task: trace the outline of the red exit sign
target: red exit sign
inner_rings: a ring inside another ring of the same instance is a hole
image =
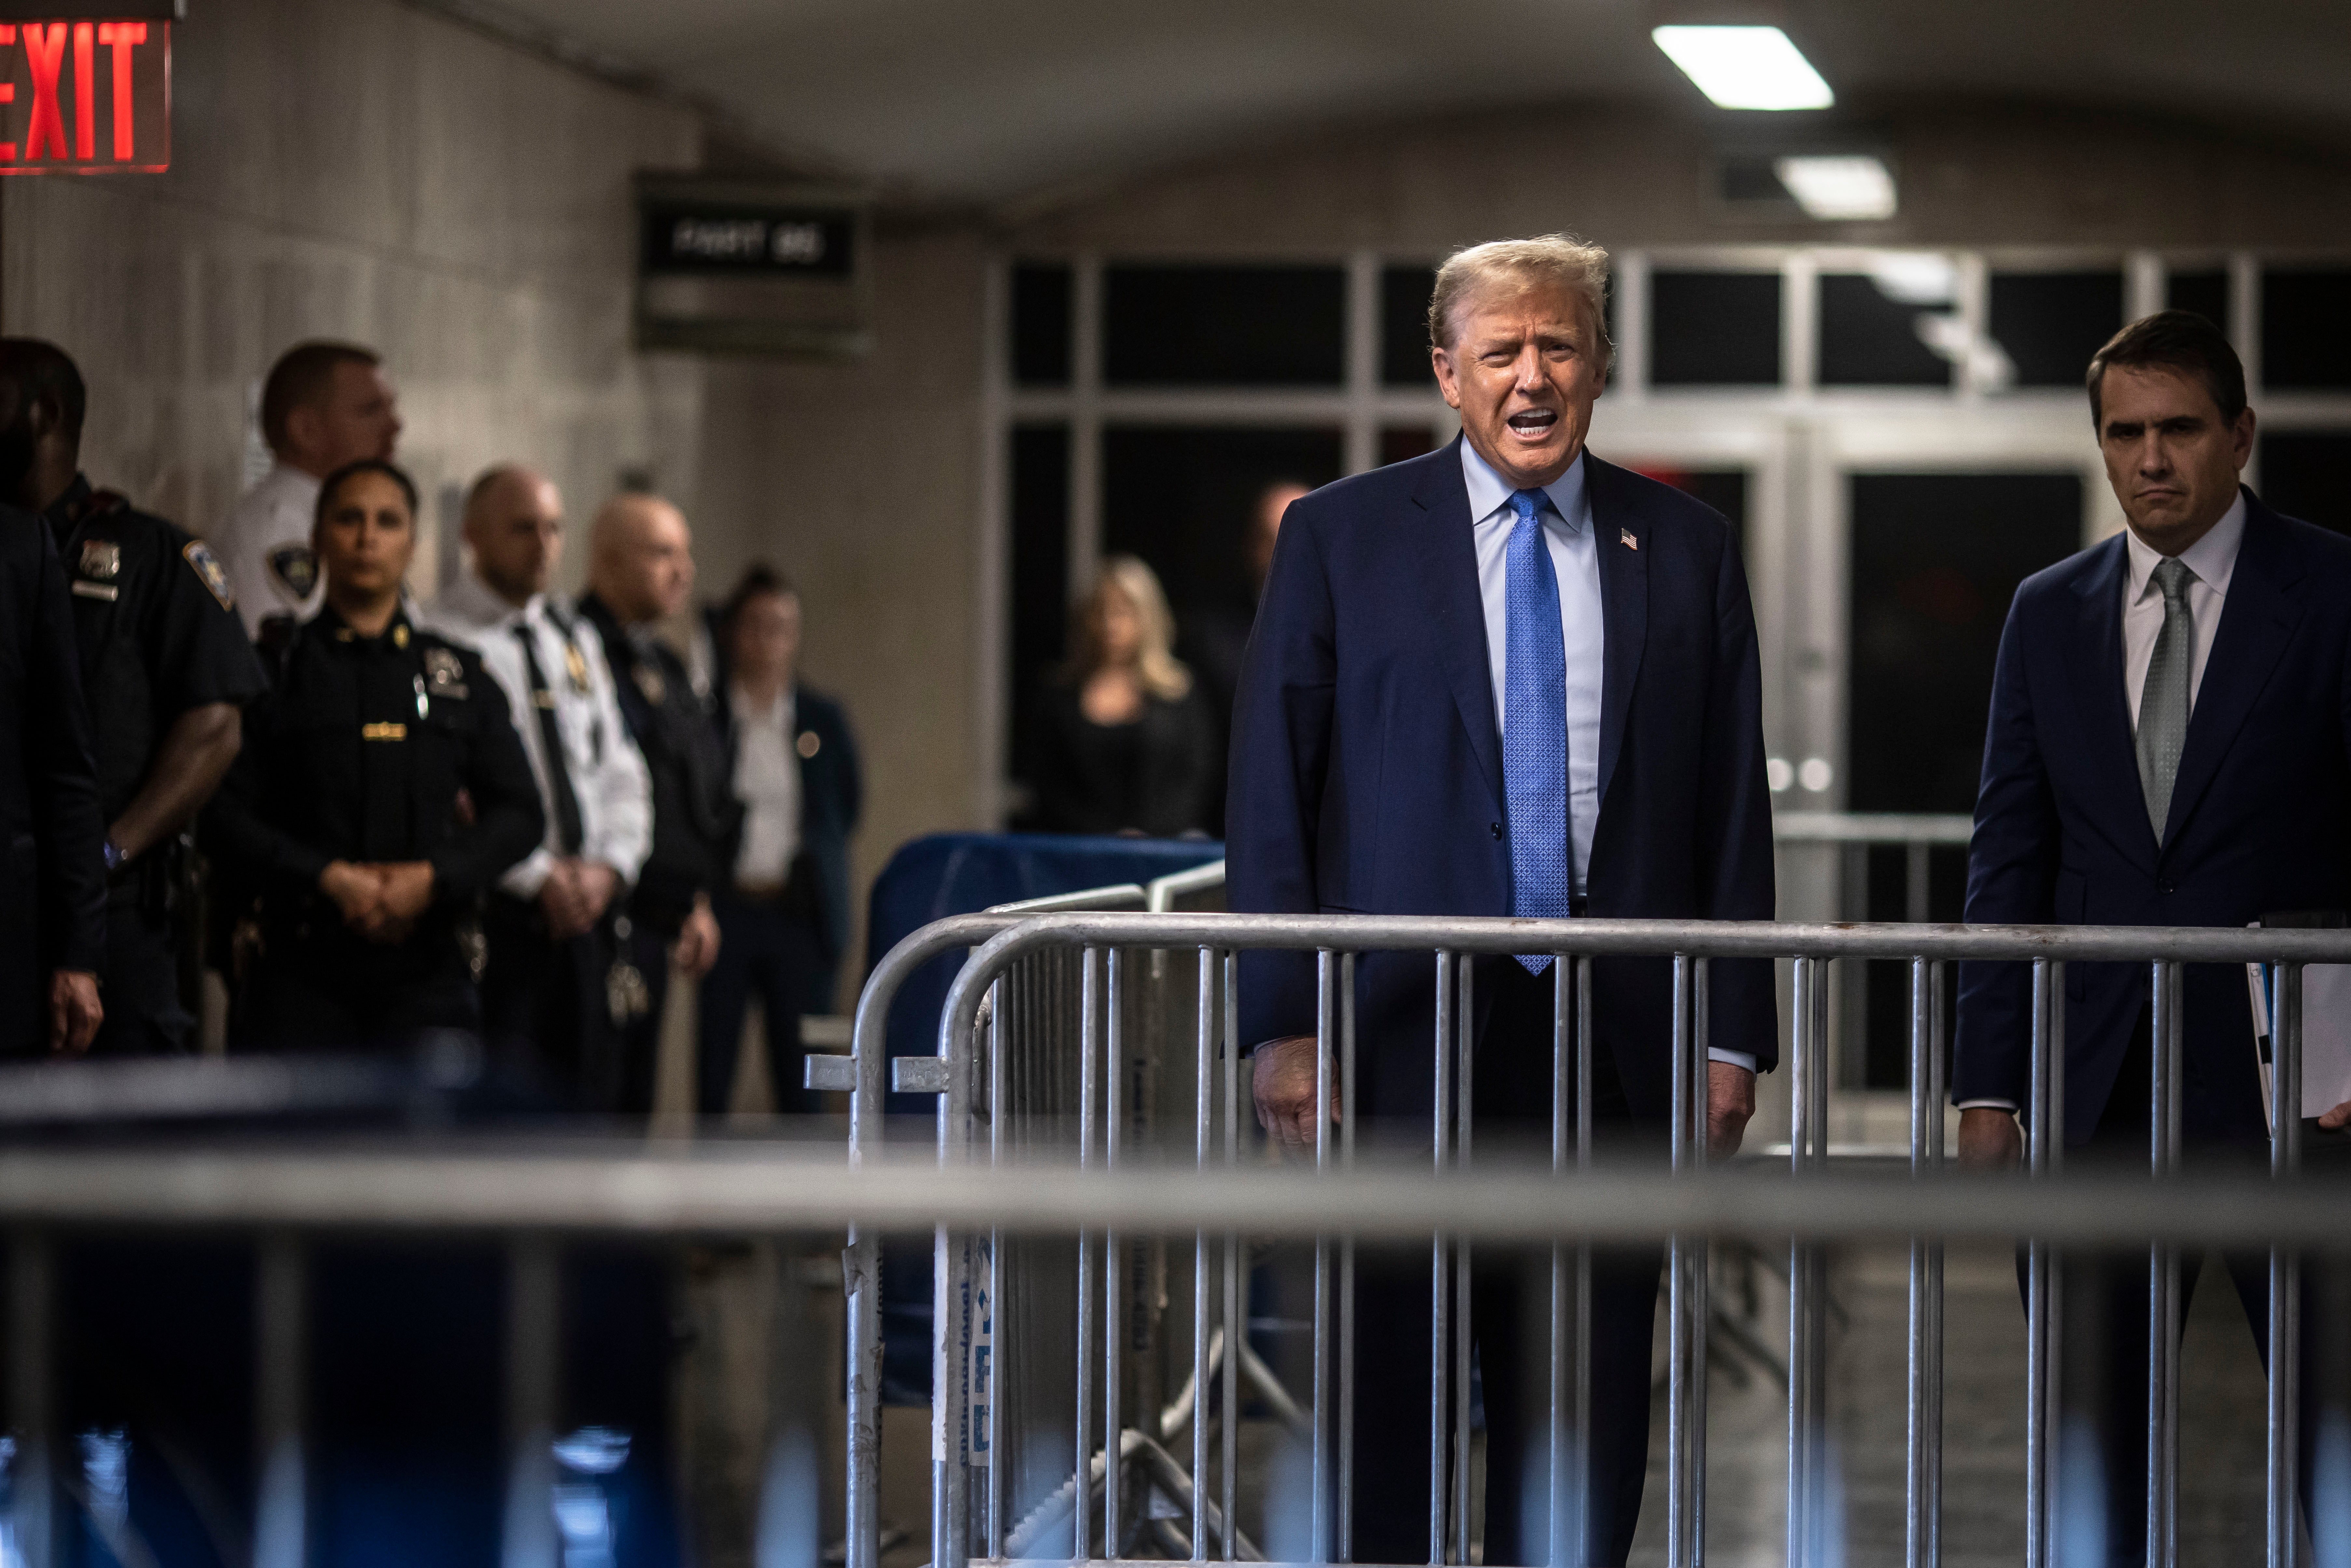
[[[106,6],[103,16],[54,0],[0,0],[0,174],[152,172],[169,168],[172,10],[135,1]]]

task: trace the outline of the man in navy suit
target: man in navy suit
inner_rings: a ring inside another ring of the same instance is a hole
[[[1473,246],[1439,269],[1430,311],[1433,367],[1464,435],[1437,453],[1332,485],[1292,504],[1283,523],[1237,697],[1228,811],[1229,905],[1248,912],[1761,919],[1774,911],[1755,632],[1745,577],[1729,526],[1696,500],[1588,455],[1584,437],[1609,365],[1602,308],[1606,253],[1566,235]],[[1419,1562],[1430,1552],[1429,1315],[1427,1265],[1365,1263],[1358,1291],[1353,1556],[1361,1562]],[[1605,1256],[1595,1270],[1589,1515],[1558,1526],[1572,1562],[1622,1563],[1637,1518],[1647,1451],[1651,1330],[1661,1255],[1654,1248]],[[1485,1563],[1552,1561],[1543,1510],[1543,1298],[1501,1267],[1477,1275],[1472,1320],[1489,1434]],[[1473,977],[1474,1108],[1482,1140],[1549,1137],[1554,977],[1544,955],[1479,960]],[[1429,1138],[1435,967],[1426,954],[1367,954],[1358,966],[1359,1113],[1382,1142]],[[1607,959],[1594,965],[1595,1116],[1606,1133],[1662,1145],[1670,1100],[1670,960]],[[1312,954],[1247,956],[1238,996],[1260,1120],[1285,1144],[1311,1145],[1316,991]],[[1712,965],[1708,1113],[1713,1151],[1734,1152],[1752,1107],[1753,1071],[1776,1062],[1776,1012],[1768,962]]]
[[[2126,530],[2029,579],[2018,590],[2001,640],[1969,867],[1968,921],[2240,927],[2274,913],[2351,907],[2351,541],[2273,511],[2239,483],[2256,435],[2240,361],[2220,330],[2200,317],[2174,309],[2129,324],[2094,358],[2086,377],[2095,428]],[[2064,1137],[2069,1146],[2144,1167],[2149,1141],[2151,1024],[2147,966],[2072,964],[2065,972]],[[1963,1163],[1986,1169],[2016,1163],[2030,1063],[2030,976],[2021,964],[1962,965],[1954,1078]],[[2183,1132],[2191,1157],[2261,1155],[2267,1139],[2243,971],[2196,965],[2184,973]],[[2144,1559],[2147,1299],[2144,1259],[2122,1266],[2112,1286],[2069,1287],[2065,1297],[2105,1316],[2102,1380],[2108,1395],[2077,1391],[2101,1437],[2109,1561]],[[2266,1281],[2262,1258],[2229,1260],[2257,1339],[2266,1341]],[[2182,1259],[2182,1316],[2199,1260]]]

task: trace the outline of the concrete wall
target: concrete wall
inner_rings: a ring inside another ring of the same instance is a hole
[[[355,339],[380,347],[398,384],[406,428],[399,454],[429,497],[500,458],[545,465],[583,518],[627,467],[649,469],[690,501],[695,489],[702,371],[695,361],[636,355],[628,344],[633,225],[629,177],[636,167],[692,168],[701,156],[701,126],[691,112],[604,85],[462,27],[385,0],[209,0],[175,31],[173,168],[162,175],[0,180],[6,330],[51,337],[77,357],[92,389],[85,461],[93,476],[202,532],[241,488],[250,391],[278,351],[308,335]],[[437,563],[429,555],[417,566],[417,587],[429,590]]]

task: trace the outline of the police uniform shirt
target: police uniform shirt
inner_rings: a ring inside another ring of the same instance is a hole
[[[84,690],[95,736],[102,811],[109,824],[120,817],[146,780],[162,737],[175,720],[191,709],[214,703],[245,704],[266,688],[266,676],[243,628],[225,574],[205,544],[162,518],[138,511],[119,495],[95,489],[78,475],[72,486],[46,513],[68,584]]]
[[[610,866],[625,884],[633,884],[651,848],[653,811],[649,775],[620,710],[601,639],[593,625],[539,594],[517,610],[468,571],[436,599],[423,615],[429,628],[474,651],[507,698],[510,718],[528,755],[548,822],[541,844],[498,880],[501,890],[522,900],[536,899],[562,846],[538,702],[518,634],[529,638],[580,816],[579,858]]]
[[[320,479],[280,463],[242,497],[207,539],[226,574],[250,637],[257,637],[264,620],[286,614],[305,620],[317,612],[323,601],[323,590],[310,540]]]
[[[277,685],[249,710],[245,749],[204,818],[204,843],[216,861],[232,862],[257,883],[264,928],[345,941],[340,915],[317,885],[328,863],[428,862],[434,870],[433,904],[409,940],[412,947],[453,929],[455,914],[538,843],[544,831],[538,791],[505,700],[472,653],[416,627],[400,612],[378,636],[361,636],[330,607],[296,629],[277,667]]]
[[[580,600],[580,612],[600,632],[611,664],[622,713],[641,751],[651,779],[653,814],[652,848],[640,875],[632,908],[646,924],[665,935],[674,935],[689,914],[696,896],[709,892],[722,874],[723,849],[735,826],[737,808],[729,791],[724,741],[705,698],[695,692],[684,661],[649,631],[626,629],[592,592]]]

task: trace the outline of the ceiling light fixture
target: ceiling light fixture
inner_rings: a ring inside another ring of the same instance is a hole
[[[1774,173],[1810,218],[1825,221],[1862,221],[1892,218],[1899,208],[1896,187],[1890,171],[1879,158],[1862,154],[1781,157],[1774,162]]]
[[[1769,26],[1665,26],[1653,28],[1652,39],[1716,106],[1731,110],[1791,110],[1825,109],[1834,104],[1834,94],[1823,78],[1780,27]]]

